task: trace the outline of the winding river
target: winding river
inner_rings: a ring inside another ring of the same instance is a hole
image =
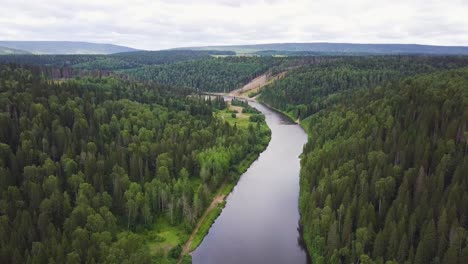
[[[227,203],[221,214],[213,224],[208,234],[198,248],[192,254],[194,264],[265,263],[308,263],[306,252],[302,245],[299,230],[299,214],[298,207],[300,162],[299,157],[308,137],[301,127],[291,121],[285,116],[258,103],[250,102],[251,105],[261,111],[266,116],[266,121],[272,132],[271,140],[267,148],[243,175],[227,199]]]

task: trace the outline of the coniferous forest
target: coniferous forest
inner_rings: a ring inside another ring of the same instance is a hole
[[[197,96],[187,96],[191,92],[184,89],[158,85],[144,85],[111,77],[64,80],[49,80],[39,73],[41,69],[2,65],[0,69],[0,128],[0,263],[149,263],[162,257],[178,258],[181,246],[175,246],[171,252],[152,252],[148,250],[146,230],[162,222],[177,227],[184,233],[190,232],[221,185],[235,182],[242,164],[258,154],[268,142],[269,131],[261,121],[251,122],[245,130],[221,120],[212,112],[226,108],[223,98],[210,100]]]
[[[289,57],[272,57],[269,50],[264,56],[234,56],[235,52],[174,50],[157,52],[133,52],[108,55],[11,55],[0,57],[0,263],[176,263],[182,253],[182,247],[215,197],[230,192],[241,174],[268,145],[270,134],[263,115],[243,101],[234,99],[229,105],[220,97],[202,96],[200,92],[227,92],[239,88],[260,75],[282,75],[258,90],[258,100],[298,120],[309,136],[301,160],[299,209],[302,236],[313,263],[468,263],[468,56],[389,55],[385,56],[328,56],[288,53]]]
[[[292,71],[284,78],[264,88],[261,98],[267,103],[284,111],[294,118],[299,118],[310,137],[301,162],[301,180],[300,207],[303,236],[313,263],[468,263],[468,251],[468,71],[466,57],[352,57]]]
[[[140,0],[136,1],[108,0],[36,1],[0,0],[0,264],[379,264],[468,264],[468,0],[291,0]]]

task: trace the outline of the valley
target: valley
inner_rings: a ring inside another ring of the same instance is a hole
[[[263,51],[257,55],[241,56],[234,50],[136,51],[104,55],[50,55],[12,54],[0,56],[0,262],[11,263],[149,263],[465,263],[468,250],[468,183],[466,175],[468,168],[468,88],[468,57],[426,54],[410,55],[315,54]]]

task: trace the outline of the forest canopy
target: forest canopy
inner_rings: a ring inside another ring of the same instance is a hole
[[[164,255],[150,254],[144,232],[159,222],[167,222],[172,226],[182,227],[182,232],[190,233],[221,184],[236,181],[238,166],[248,157],[258,155],[268,141],[269,132],[262,123],[252,123],[244,130],[219,119],[213,112],[226,107],[223,98],[211,100],[198,96],[186,96],[190,91],[159,85],[144,85],[111,77],[73,79],[66,81],[45,80],[38,69],[0,65],[0,263],[149,263]],[[177,259],[179,253],[175,251],[169,254]]]
[[[355,57],[303,68],[290,72],[286,77],[264,88],[261,99],[297,118],[302,119],[301,123],[309,135],[309,140],[304,149],[304,155],[301,161],[300,206],[304,240],[314,263],[468,263],[468,155],[468,68],[467,57],[371,57],[359,58]]]

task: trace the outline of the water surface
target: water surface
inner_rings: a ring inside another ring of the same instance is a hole
[[[298,205],[300,164],[299,157],[307,140],[307,136],[303,129],[281,114],[257,103],[250,102],[250,104],[262,112],[266,117],[266,121],[272,132],[271,140],[267,148],[242,176],[236,186],[228,197],[226,206],[211,228],[201,244],[192,255],[194,264],[264,263],[308,263],[306,253],[302,245],[298,229],[299,217]]]

